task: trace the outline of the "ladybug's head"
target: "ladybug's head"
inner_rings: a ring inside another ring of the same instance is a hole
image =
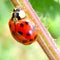
[[[16,8],[15,10],[14,8],[12,15],[12,19],[14,18],[18,18],[16,19],[20,20],[26,17],[26,15],[24,11],[19,9],[20,8]]]

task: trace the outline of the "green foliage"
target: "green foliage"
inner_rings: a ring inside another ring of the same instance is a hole
[[[39,15],[43,14],[43,16],[47,16],[45,15],[49,16],[54,17],[57,15],[55,14],[60,14],[60,5],[58,0],[57,1],[53,0],[34,0],[36,1],[32,0],[29,0],[33,7],[37,12],[40,12],[37,14],[41,14]]]
[[[36,0],[34,1],[34,0],[30,0],[30,2],[32,4],[32,7],[33,7],[37,13],[39,15],[40,19],[44,24],[46,26],[46,28],[48,28],[49,31],[54,38],[57,38],[60,37],[60,26],[59,23],[60,23],[60,17],[59,16],[60,16],[60,2],[59,2],[60,0],[40,0],[40,1],[39,0]],[[38,1],[39,1],[39,2]]]

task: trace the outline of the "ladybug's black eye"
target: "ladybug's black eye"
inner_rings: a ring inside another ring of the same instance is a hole
[[[13,12],[17,11],[21,11],[20,10],[18,7],[17,9],[13,9]]]
[[[16,12],[16,19],[17,17],[19,21],[21,19],[18,12],[17,14]]]
[[[20,11],[19,7],[18,9],[17,7],[16,11]]]

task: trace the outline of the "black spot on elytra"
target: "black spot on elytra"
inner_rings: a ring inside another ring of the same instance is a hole
[[[23,25],[21,22],[20,27],[24,27],[24,23]]]
[[[9,26],[11,29],[11,24]]]
[[[25,23],[28,25],[30,23],[26,21]]]
[[[30,39],[30,41],[33,41],[33,39]]]
[[[18,31],[18,34],[22,35],[24,34],[20,31]]]
[[[13,31],[12,30],[12,34],[15,35],[15,32]]]
[[[30,33],[29,32],[25,35],[30,36]]]
[[[27,41],[28,40],[23,40],[22,43],[26,43]]]
[[[37,37],[37,35],[35,35],[34,38],[35,40]]]

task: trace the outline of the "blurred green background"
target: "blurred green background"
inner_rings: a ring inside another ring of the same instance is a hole
[[[38,44],[39,43],[35,42],[32,44],[28,46],[25,46],[21,44],[14,40],[10,33],[8,25],[9,18],[11,17],[11,13],[14,7],[11,2],[10,0],[0,0],[0,60],[48,60],[47,56],[45,54],[41,48]],[[41,21],[44,25],[49,31],[51,35],[52,35],[55,40],[57,47],[60,48],[60,0],[29,0],[32,6],[35,10],[39,17]]]

